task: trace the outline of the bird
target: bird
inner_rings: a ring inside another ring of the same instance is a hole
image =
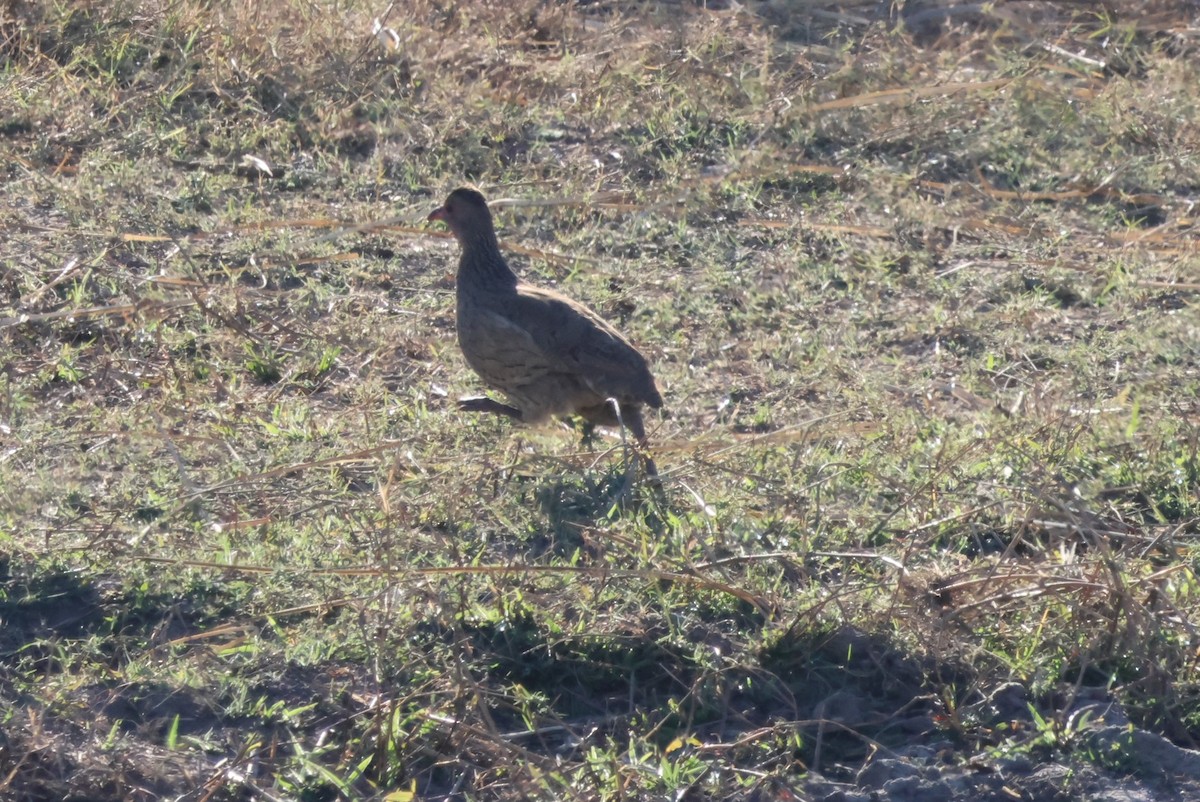
[[[590,308],[558,292],[528,284],[517,277],[500,251],[491,212],[483,194],[472,185],[453,189],[443,204],[428,215],[427,222],[445,222],[461,249],[456,278],[456,328],[458,343],[466,361],[487,386],[506,396],[507,404],[486,396],[460,399],[461,410],[505,415],[528,425],[555,417],[580,416],[591,425],[627,427],[643,450],[647,444],[642,408],[662,409],[663,401],[645,357],[623,335]],[[647,473],[657,475],[653,461],[647,456]]]

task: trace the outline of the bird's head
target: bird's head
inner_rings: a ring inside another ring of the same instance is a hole
[[[445,222],[460,242],[493,231],[492,217],[485,198],[481,192],[473,187],[465,186],[454,190],[447,198],[444,204],[430,213],[427,218],[427,222],[440,221]]]

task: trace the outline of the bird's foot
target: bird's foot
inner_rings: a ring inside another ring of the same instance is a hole
[[[504,415],[518,421],[522,420],[522,412],[517,408],[504,404],[486,396],[459,398],[458,405],[461,411],[478,412]]]
[[[596,426],[591,421],[584,420],[579,428],[581,436],[581,447],[587,449],[594,447],[597,439]]]

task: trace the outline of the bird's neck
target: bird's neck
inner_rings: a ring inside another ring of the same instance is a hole
[[[462,255],[459,262],[458,277],[460,281],[464,279],[502,286],[515,286],[518,280],[501,253],[493,230],[480,233],[475,239],[462,242]]]

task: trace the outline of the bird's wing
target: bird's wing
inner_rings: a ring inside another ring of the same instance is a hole
[[[529,326],[523,325],[512,316],[493,309],[480,308],[471,315],[469,321],[460,325],[460,340],[465,356],[474,369],[490,384],[501,389],[509,390],[534,381],[545,374],[561,370],[559,363],[532,335]]]
[[[658,407],[661,401],[645,359],[619,332],[590,309],[554,292],[525,285],[512,300],[511,318],[520,322],[549,362],[556,363],[562,371],[575,374],[600,396],[632,399]]]

